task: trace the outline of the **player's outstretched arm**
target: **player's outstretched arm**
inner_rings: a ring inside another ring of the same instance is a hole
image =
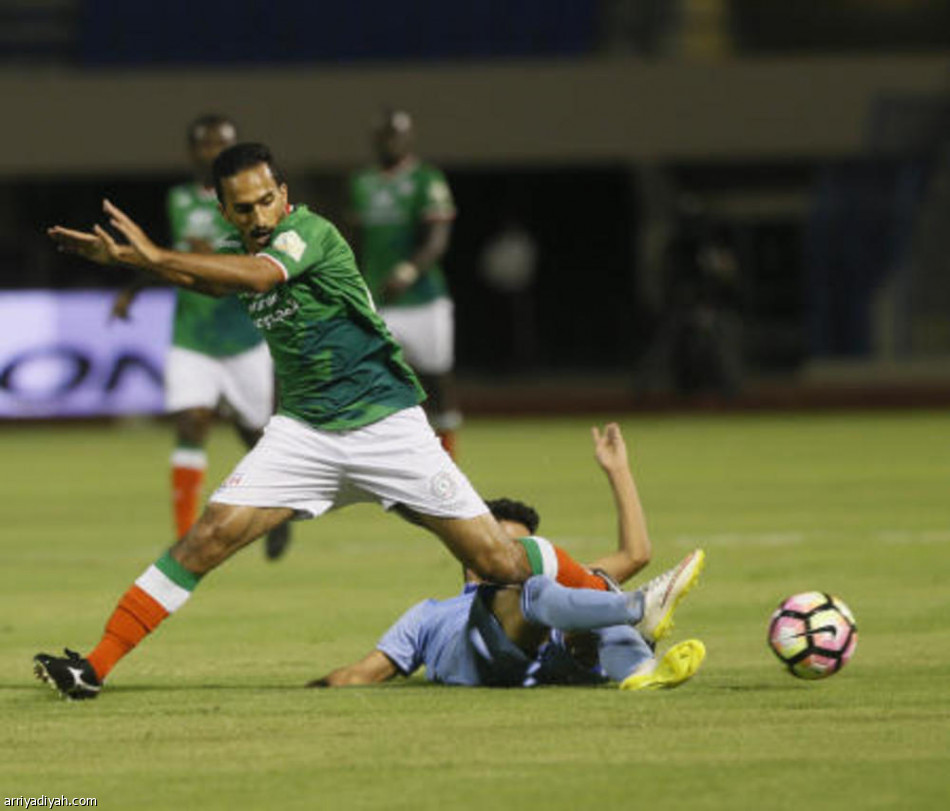
[[[307,687],[332,687],[366,685],[381,683],[393,678],[399,671],[395,664],[384,654],[378,650],[374,650],[358,662],[337,669],[323,677],[307,683]]]
[[[607,476],[613,494],[618,517],[618,546],[617,551],[593,563],[593,567],[601,568],[619,583],[623,583],[647,565],[651,559],[652,549],[639,496],[629,463],[626,445],[618,423],[609,423],[602,431],[596,427],[592,428],[595,457]]]
[[[110,219],[110,224],[126,238],[127,244],[119,244],[105,228],[96,224],[92,233],[76,231],[59,226],[49,229],[49,236],[65,251],[104,265],[126,266],[148,271],[175,285],[218,295],[239,291],[266,292],[285,279],[277,264],[263,258],[254,256],[210,255],[175,252],[156,245],[134,221],[106,199],[102,208]]]

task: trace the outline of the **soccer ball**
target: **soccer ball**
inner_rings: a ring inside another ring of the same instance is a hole
[[[789,597],[782,602],[772,616],[769,624],[768,645],[793,676],[811,680],[825,678],[838,672],[852,658],[857,642],[857,629],[853,615],[845,603],[835,596],[820,592],[806,592]]]

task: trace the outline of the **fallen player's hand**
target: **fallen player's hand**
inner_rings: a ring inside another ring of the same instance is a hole
[[[592,427],[592,433],[595,449],[595,457],[603,469],[608,472],[629,469],[629,465],[626,445],[618,423],[610,423],[605,426],[602,433],[596,426]]]

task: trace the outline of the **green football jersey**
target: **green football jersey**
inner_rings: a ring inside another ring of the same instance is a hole
[[[416,283],[394,302],[383,302],[381,296],[382,288],[394,266],[400,262],[409,260],[417,246],[420,227],[427,222],[454,219],[456,211],[451,191],[442,172],[429,164],[414,161],[392,173],[373,168],[357,173],[352,180],[350,190],[352,212],[360,227],[361,243],[360,267],[372,293],[380,303],[386,306],[407,306],[423,304],[448,294],[443,268],[437,263],[429,267]]]
[[[265,293],[239,293],[254,323],[264,336],[274,361],[279,391],[280,412],[320,429],[339,431],[365,426],[399,410],[419,404],[426,395],[376,310],[370,293],[357,268],[353,252],[333,224],[302,206],[296,206],[278,225],[267,248],[258,254],[274,260],[284,271],[287,280]],[[238,238],[220,247],[221,253],[246,253]]]
[[[216,298],[178,287],[172,335],[172,345],[215,357],[232,356],[246,351],[261,343],[262,337],[255,328],[244,307],[236,296]],[[215,249],[232,234],[236,233],[220,212],[215,194],[195,182],[172,187],[168,196],[167,206],[174,250],[193,251],[200,246]]]

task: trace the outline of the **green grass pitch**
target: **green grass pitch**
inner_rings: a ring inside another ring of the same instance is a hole
[[[406,607],[427,596],[450,596],[457,590],[459,568],[437,541],[368,505],[299,525],[288,559],[269,565],[255,544],[204,581],[192,601],[116,669],[100,699],[68,705],[32,678],[30,656],[67,645],[88,651],[120,593],[170,542],[166,478],[171,429],[151,424],[112,427],[2,428],[3,518],[0,530],[0,796],[97,797],[99,808],[464,809],[692,808],[697,809],[945,809],[950,786],[950,416],[934,413],[625,418],[623,422],[654,543],[653,575],[696,545],[706,547],[709,562],[700,587],[681,605],[673,638],[700,637],[709,655],[697,678],[676,691],[630,695],[613,689],[471,690],[430,686],[420,677],[380,687],[327,691],[302,690],[303,682],[364,653]],[[615,543],[610,493],[590,454],[589,419],[558,420],[472,420],[462,435],[462,465],[485,497],[509,494],[535,503],[543,515],[541,532],[588,560]],[[826,682],[803,683],[784,673],[765,645],[766,622],[781,597],[810,588],[836,592],[854,609],[861,634],[854,661]],[[214,435],[210,485],[225,475],[241,451],[224,427]]]

